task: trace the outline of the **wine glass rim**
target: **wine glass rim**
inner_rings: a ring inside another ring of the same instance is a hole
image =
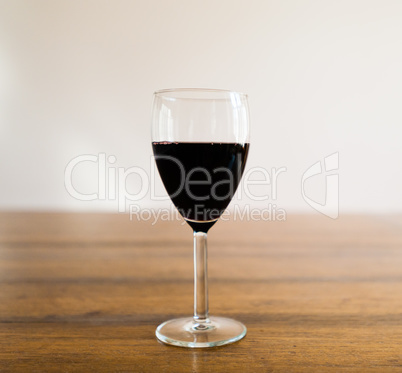
[[[154,96],[163,96],[168,93],[167,97],[177,99],[193,99],[195,98],[189,97],[175,97],[169,96],[169,94],[178,93],[186,93],[184,92],[192,93],[190,92],[197,93],[207,93],[224,94],[228,95],[233,94],[247,98],[248,98],[248,95],[242,92],[230,90],[223,89],[201,88],[171,88],[167,89],[161,89],[154,92]],[[195,99],[213,100],[219,99],[220,98],[201,97],[203,98],[199,97]],[[220,99],[224,99],[228,97],[222,97]]]

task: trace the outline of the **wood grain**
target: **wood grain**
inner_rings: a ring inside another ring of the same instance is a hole
[[[281,372],[341,371],[402,372],[402,216],[343,216],[335,221],[319,215],[289,216],[285,222],[220,222],[210,231],[209,246],[210,314],[233,317],[245,323],[249,330],[246,338],[235,344],[218,348],[193,350],[167,346],[158,342],[154,334],[156,326],[169,318],[192,314],[193,301],[192,244],[191,229],[177,221],[153,224],[142,221],[130,221],[128,215],[100,214],[0,213],[0,372]]]

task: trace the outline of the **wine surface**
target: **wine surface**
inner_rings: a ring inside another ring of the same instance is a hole
[[[250,144],[228,143],[203,143],[181,142],[153,142],[152,144],[158,170],[167,192],[180,213],[194,230],[207,231],[216,221],[224,211],[230,202],[240,181],[245,165]]]

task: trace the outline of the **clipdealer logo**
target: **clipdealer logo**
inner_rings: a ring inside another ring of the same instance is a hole
[[[339,169],[339,152],[336,152],[324,158],[324,167],[322,167],[321,161],[316,162],[305,171],[302,177],[301,184],[302,195],[307,204],[317,211],[333,219],[339,218],[339,176],[338,172],[334,173]],[[305,183],[309,178],[324,174],[325,169],[326,188],[325,193],[325,202],[321,204],[315,201],[310,197],[307,196],[305,192]]]
[[[81,201],[107,200],[116,202],[118,212],[122,213],[129,212],[131,220],[135,216],[138,220],[168,220],[172,218],[180,219],[180,215],[174,207],[167,209],[151,209],[140,207],[140,201],[145,199],[153,201],[170,201],[170,197],[165,193],[161,195],[157,195],[156,181],[159,176],[156,167],[154,157],[150,157],[149,172],[140,167],[135,166],[127,168],[115,166],[117,159],[114,155],[107,156],[105,152],[96,155],[92,154],[80,155],[74,158],[67,164],[64,175],[64,181],[67,192],[74,198]],[[241,200],[244,194],[250,201],[258,201],[260,208],[251,208],[250,204],[242,207],[235,203],[230,204],[234,213],[233,219],[260,220],[286,220],[286,211],[275,204],[266,201],[276,201],[278,194],[278,182],[280,175],[287,172],[287,167],[272,168],[270,171],[262,167],[253,167],[245,172],[233,200]],[[336,172],[339,168],[339,153],[337,152],[324,158],[324,168],[321,161],[316,162],[305,171],[301,178],[301,193],[304,201],[315,210],[333,219],[339,217],[339,176]],[[73,173],[76,168],[86,166],[97,167],[98,181],[97,191],[85,194],[76,189],[73,182]],[[309,179],[325,173],[326,177],[326,197],[323,205],[314,200],[313,196],[308,196],[305,190],[305,182]],[[130,193],[127,188],[128,178],[133,175],[141,181],[135,185],[140,187],[137,193]],[[185,179],[183,171],[183,188],[194,182],[187,177],[192,174],[190,172]],[[261,195],[253,192],[253,186],[262,186],[265,192]],[[220,219],[228,218],[226,211]],[[182,167],[176,159],[177,167]]]

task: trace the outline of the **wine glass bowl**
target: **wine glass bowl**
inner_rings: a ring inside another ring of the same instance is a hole
[[[206,89],[171,89],[154,92],[154,97],[152,117],[152,146],[158,170],[166,190],[175,206],[194,232],[194,317],[170,320],[160,325],[156,331],[156,337],[164,343],[186,347],[209,347],[222,345],[234,342],[244,337],[246,333],[246,327],[238,321],[220,317],[209,317],[208,307],[207,260],[207,232],[215,224],[230,202],[239,184],[246,163],[249,147],[249,116],[247,96],[241,93],[230,91]]]

